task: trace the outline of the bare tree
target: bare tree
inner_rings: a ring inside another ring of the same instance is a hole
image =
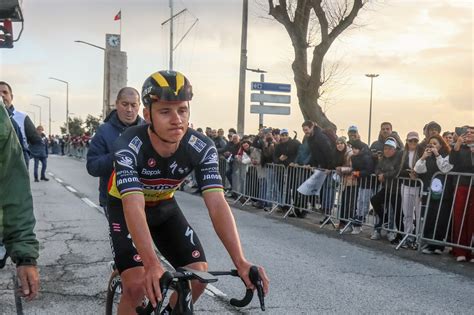
[[[335,39],[352,24],[358,13],[368,0],[268,0],[269,8],[269,14],[285,27],[291,40],[295,55],[292,65],[300,108],[304,118],[314,121],[323,128],[337,129],[336,125],[329,120],[318,102],[324,92],[322,88],[325,83],[332,78],[334,73],[323,67],[324,58]],[[312,57],[309,67],[308,52],[313,46]]]

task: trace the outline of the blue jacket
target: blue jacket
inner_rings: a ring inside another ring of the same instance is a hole
[[[101,207],[107,205],[107,190],[108,182],[113,170],[113,144],[118,137],[129,127],[121,122],[118,117],[116,110],[113,110],[106,118],[95,134],[90,143],[87,158],[87,170],[90,175],[96,177],[100,177],[99,188],[99,199]],[[146,123],[142,118],[138,116],[136,122],[132,125],[141,125]]]
[[[42,141],[38,143],[31,144],[29,147],[31,154],[32,157],[37,158],[44,158],[48,156],[48,140],[43,134],[41,137]]]

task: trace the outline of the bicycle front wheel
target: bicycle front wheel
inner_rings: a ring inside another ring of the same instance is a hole
[[[121,280],[118,270],[114,270],[111,275],[108,283],[106,301],[106,315],[113,315],[117,314],[118,307],[122,291],[122,287]]]

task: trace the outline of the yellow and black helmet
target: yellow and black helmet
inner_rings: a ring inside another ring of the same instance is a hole
[[[192,87],[188,79],[180,72],[165,70],[167,71],[158,71],[149,76],[144,82],[142,90],[142,100],[144,105],[148,107],[152,104],[153,101],[173,102],[190,101],[193,95],[192,91]]]

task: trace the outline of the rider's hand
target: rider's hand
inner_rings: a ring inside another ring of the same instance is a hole
[[[238,273],[245,283],[247,288],[250,289],[255,290],[256,288],[252,283],[250,280],[249,275],[250,267],[255,265],[246,261],[242,265],[237,267]],[[269,288],[269,280],[263,267],[259,266],[258,268],[260,277],[262,280],[263,285],[263,289],[265,296],[268,294]]]
[[[36,297],[38,293],[39,289],[39,278],[37,266],[24,265],[17,267],[17,275],[21,286],[20,291],[21,296],[25,297],[27,301],[30,301]]]
[[[165,271],[160,263],[149,266],[145,266],[145,275],[144,279],[145,283],[146,294],[152,305],[156,308],[158,302],[162,300],[160,285],[160,281],[159,281],[161,277]]]

